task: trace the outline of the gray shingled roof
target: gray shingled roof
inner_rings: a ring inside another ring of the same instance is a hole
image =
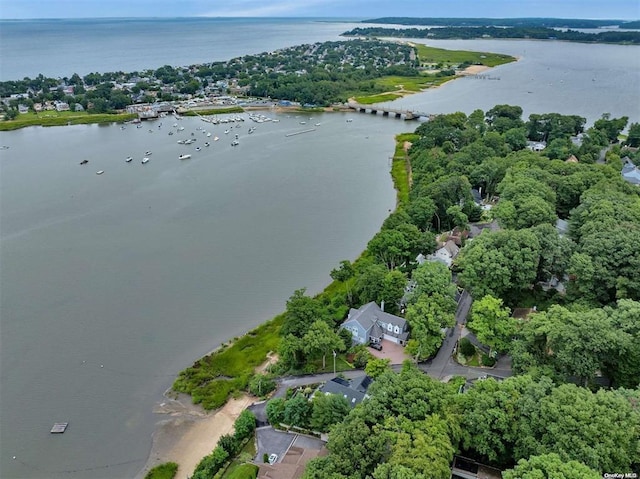
[[[371,378],[366,375],[358,378],[355,378],[351,381],[337,377],[325,383],[319,390],[325,394],[336,394],[344,397],[348,402],[351,407],[353,407],[361,402],[367,397],[366,392],[371,382]]]

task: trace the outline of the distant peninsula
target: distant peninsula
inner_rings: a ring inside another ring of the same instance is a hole
[[[556,40],[589,43],[640,44],[640,31],[627,31],[638,29],[640,25],[639,21],[629,22],[610,20],[521,19],[467,19],[390,17],[368,20],[362,22],[371,24],[417,26],[413,28],[358,27],[344,33],[342,36],[373,37],[424,38],[437,40],[454,39],[521,39]],[[574,30],[578,28],[603,29],[598,32],[586,32]]]
[[[401,17],[385,17],[365,20],[360,23],[375,24],[383,24],[429,26],[470,27],[495,26],[500,27],[538,27],[566,29],[571,28],[589,29],[606,28],[640,29],[640,21],[630,21],[607,19],[569,19],[547,18],[423,18]]]

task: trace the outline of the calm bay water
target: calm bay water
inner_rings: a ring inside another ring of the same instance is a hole
[[[151,411],[178,371],[225,340],[242,333],[283,310],[286,299],[297,288],[305,287],[314,294],[330,281],[328,273],[342,259],[357,257],[395,203],[387,159],[393,152],[393,134],[413,128],[415,124],[370,115],[314,114],[314,118],[279,115],[280,123],[262,123],[254,134],[247,135],[248,122],[225,136],[223,126],[212,127],[194,118],[180,120],[185,132],[169,136],[173,119],[123,130],[116,125],[32,128],[0,134],[0,144],[11,147],[0,151],[0,478],[132,478],[146,461],[156,420]],[[6,21],[0,25],[1,78],[141,69],[218,60],[311,41],[333,40],[351,25],[295,20],[197,20],[18,22],[8,30]],[[434,46],[502,52],[522,56],[520,61],[486,73],[501,80],[460,80],[394,103],[432,113],[490,108],[499,103],[521,104],[526,114],[554,111],[583,115],[591,122],[606,112],[640,121],[640,58],[635,47],[539,42],[484,41],[432,42]],[[48,429],[57,421],[71,422],[66,434],[52,437]],[[200,126],[210,129],[221,140],[206,148]],[[193,132],[198,141],[187,148],[175,142]],[[317,124],[316,131],[290,137],[284,135]],[[147,149],[153,151],[149,165],[139,162]],[[229,143],[236,132],[242,144],[234,149]],[[176,158],[185,151],[194,157],[182,162]]]

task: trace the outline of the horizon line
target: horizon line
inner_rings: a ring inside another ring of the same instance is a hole
[[[31,17],[9,18],[0,18],[1,21],[44,20],[66,20],[131,19],[299,19],[303,18],[314,19],[327,19],[356,20],[360,21],[392,18],[401,19],[453,19],[486,20],[542,19],[565,20],[580,20],[603,21],[632,22],[640,20],[640,18],[631,19],[615,18],[594,18],[572,17],[536,16],[483,16],[479,17],[459,16],[388,16],[371,18],[371,17],[327,16],[313,16],[309,15],[291,16],[245,16],[213,15],[194,15],[190,16],[117,16],[75,17]]]

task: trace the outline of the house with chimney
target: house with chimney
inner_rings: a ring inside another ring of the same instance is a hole
[[[384,302],[380,307],[374,302],[370,302],[357,309],[351,308],[346,320],[342,324],[340,328],[348,330],[352,335],[353,343],[360,344],[379,343],[384,339],[404,346],[408,340],[409,334],[409,328],[406,319],[384,312]]]

